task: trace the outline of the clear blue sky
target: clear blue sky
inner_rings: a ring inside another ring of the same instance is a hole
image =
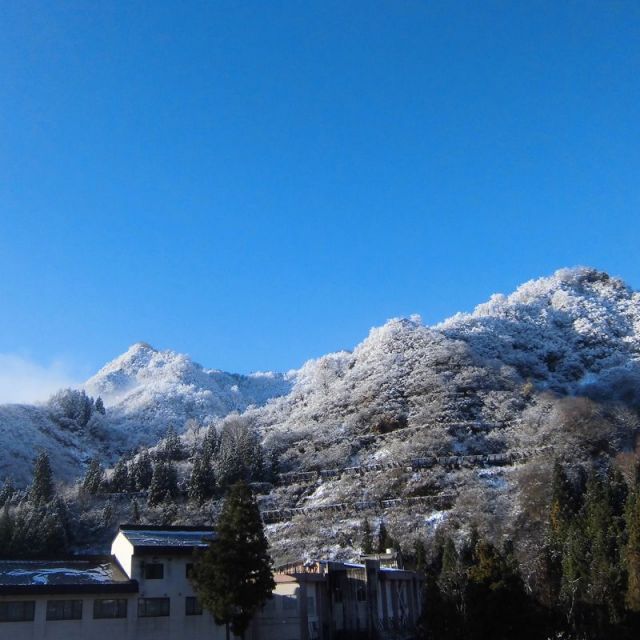
[[[348,1],[81,2],[6,0],[0,8],[0,354],[18,354],[44,365],[62,357],[82,377],[139,340],[188,353],[205,365],[239,372],[297,367],[308,358],[357,344],[372,327],[391,317],[419,313],[428,324],[565,265],[592,264],[640,287],[640,4],[634,1],[464,2],[424,0]]]

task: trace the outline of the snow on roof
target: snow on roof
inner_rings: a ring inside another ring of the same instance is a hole
[[[108,559],[90,559],[72,560],[51,561],[7,560],[0,561],[0,586],[64,585],[72,586],[83,585],[100,585],[128,583],[129,579],[117,565]]]
[[[208,541],[212,539],[214,535],[213,529],[209,529],[175,528],[169,527],[165,529],[152,527],[146,528],[130,527],[122,526],[120,530],[123,534],[135,548],[145,547],[156,548],[171,548],[184,549],[207,546]]]

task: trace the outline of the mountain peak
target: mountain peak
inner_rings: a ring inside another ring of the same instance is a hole
[[[128,352],[150,351],[151,352],[156,353],[158,350],[148,343],[144,341],[138,341],[129,347]]]

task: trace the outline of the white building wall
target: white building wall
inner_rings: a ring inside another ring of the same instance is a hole
[[[119,531],[112,544],[111,550],[111,554],[117,558],[118,562],[129,578],[131,578],[131,573],[132,567],[131,567],[133,552],[134,551],[133,546],[122,532],[123,531]]]
[[[68,594],[63,596],[43,595],[33,596],[25,595],[0,597],[0,601],[35,601],[34,621],[12,622],[0,622],[0,640],[82,640],[133,640],[137,637],[135,616],[137,599],[134,594],[89,596],[85,595],[80,596]],[[46,621],[47,604],[48,600],[79,600],[83,602],[81,620],[66,620]],[[93,619],[93,602],[95,597],[102,598],[125,598],[128,602],[126,619]]]
[[[0,601],[32,600],[36,602],[34,621],[14,622],[0,622],[0,640],[188,640],[223,640],[225,636],[224,628],[216,625],[211,615],[205,612],[201,615],[184,616],[184,598],[172,598],[170,617],[139,618],[137,614],[138,594],[75,596],[70,594],[62,596],[2,596]],[[61,600],[70,599],[83,601],[82,620],[46,620],[47,600]],[[112,597],[127,598],[127,619],[93,619],[93,602],[95,598],[109,598]]]

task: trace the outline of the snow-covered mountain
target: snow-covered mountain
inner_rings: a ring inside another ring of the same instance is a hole
[[[316,441],[350,451],[352,439],[359,435],[424,426],[426,443],[451,451],[470,451],[492,435],[485,429],[478,433],[479,425],[514,423],[521,419],[532,391],[549,391],[565,395],[583,394],[593,397],[605,394],[610,399],[623,397],[633,405],[640,396],[640,295],[619,281],[593,269],[579,268],[559,271],[550,277],[526,283],[510,296],[497,295],[470,314],[459,314],[434,327],[423,326],[418,317],[394,319],[379,328],[372,329],[368,337],[351,352],[339,352],[308,362],[299,370],[291,393],[250,412],[268,438],[295,439],[311,434]],[[295,464],[314,465],[314,456],[301,455]],[[328,451],[321,447],[317,458],[326,462]],[[451,425],[467,423],[468,429],[453,429]]]
[[[24,481],[34,446],[51,450],[58,477],[67,478],[80,470],[76,463],[99,451],[107,461],[126,449],[141,443],[153,444],[171,423],[179,432],[190,417],[207,424],[234,411],[243,412],[260,432],[266,445],[279,451],[283,470],[316,469],[404,459],[433,452],[470,454],[562,443],[567,411],[587,411],[560,402],[565,398],[606,407],[617,401],[614,417],[602,413],[600,422],[615,421],[608,433],[611,447],[628,447],[640,404],[640,295],[617,279],[590,268],[563,269],[551,276],[526,283],[510,295],[496,295],[470,313],[459,314],[433,327],[424,326],[418,317],[395,319],[372,331],[352,352],[337,352],[306,363],[297,371],[289,374],[264,373],[245,376],[205,369],[179,353],[157,350],[140,342],[105,367],[83,385],[88,395],[104,398],[107,415],[94,417],[86,429],[70,430],[51,419],[49,407],[0,407],[0,471]],[[370,495],[391,496],[426,490],[419,480],[394,485],[386,475],[379,484],[360,486],[356,481],[321,487],[322,495],[304,495],[309,504],[345,497],[357,499]],[[593,446],[594,433],[580,433],[585,446]],[[436,482],[439,487],[456,483],[454,474]],[[282,496],[273,495],[274,506]]]
[[[258,406],[272,398],[286,394],[290,390],[294,374],[289,375],[270,372],[245,375],[233,374],[205,368],[191,360],[188,356],[170,351],[159,351],[145,343],[136,343],[125,353],[108,364],[85,383],[84,388],[89,395],[102,397],[106,407],[109,423],[127,433],[131,442],[149,444],[160,438],[171,424],[180,432],[187,420],[194,419],[206,423],[235,411],[240,412],[253,405]]]
[[[246,376],[205,369],[185,355],[169,351],[159,351],[144,343],[137,343],[122,355],[106,365],[82,386],[88,395],[102,398],[106,409],[105,416],[95,411],[86,425],[61,416],[59,407],[46,403],[39,405],[0,405],[0,476],[11,476],[20,485],[29,481],[34,456],[42,449],[49,452],[56,477],[65,480],[71,479],[82,473],[87,459],[98,454],[107,464],[123,452],[141,445],[153,445],[163,436],[170,424],[180,433],[191,418],[204,425],[232,412],[263,404],[269,399],[286,393],[290,390],[294,374],[256,373]]]
[[[245,414],[263,434],[266,444],[278,450],[284,471],[308,471],[382,464],[382,470],[326,477],[319,485],[277,486],[264,501],[265,508],[310,508],[456,493],[457,497],[445,512],[426,505],[384,512],[389,527],[406,535],[444,520],[468,524],[471,517],[483,518],[487,527],[515,527],[534,501],[522,486],[544,485],[554,458],[586,460],[632,448],[640,429],[640,296],[621,281],[591,268],[561,270],[550,277],[528,282],[509,296],[498,295],[469,314],[459,314],[435,327],[424,326],[417,317],[392,320],[376,329],[350,353],[340,352],[307,362],[299,371],[291,392]],[[361,518],[347,509],[342,513],[318,514],[312,531],[305,516],[286,523],[286,537],[274,535],[275,552],[282,559],[289,553],[335,554],[329,542],[339,533],[347,550],[356,538]],[[402,466],[405,461],[434,454],[464,456],[534,451],[543,446],[545,454],[519,463],[490,468],[465,462],[446,469],[439,466],[419,473]]]

